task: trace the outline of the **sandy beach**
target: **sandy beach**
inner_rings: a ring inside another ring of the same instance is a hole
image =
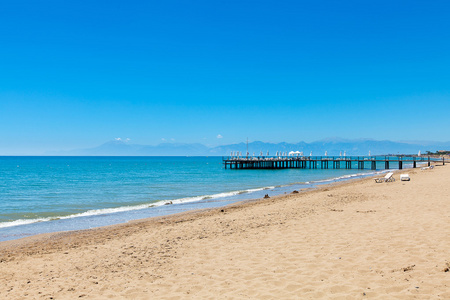
[[[206,299],[450,299],[450,168],[446,165],[426,170],[412,169],[395,172],[395,182],[377,183],[371,178],[324,186],[318,189],[237,204],[222,208],[131,222],[126,224],[76,232],[48,234],[25,239],[0,243],[0,299]],[[412,181],[399,181],[401,173],[408,173]]]

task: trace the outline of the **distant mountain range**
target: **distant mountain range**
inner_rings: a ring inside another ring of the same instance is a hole
[[[447,150],[450,149],[450,142],[406,142],[380,141],[368,139],[360,139],[350,140],[335,138],[331,138],[309,143],[304,142],[294,143],[269,143],[257,141],[248,144],[248,149],[251,156],[254,152],[258,156],[262,150],[264,155],[274,155],[278,152],[302,151],[304,155],[308,155],[312,152],[315,155],[323,155],[326,150],[328,155],[338,155],[345,151],[346,155],[368,155],[369,151],[372,155],[393,154],[417,154],[420,150],[423,154],[427,151]],[[245,155],[247,146],[246,143],[233,144],[214,147],[210,147],[197,143],[188,144],[178,143],[163,143],[155,146],[131,144],[120,140],[115,140],[103,144],[94,148],[65,151],[48,152],[44,155],[67,156],[226,156],[233,152],[240,152]]]

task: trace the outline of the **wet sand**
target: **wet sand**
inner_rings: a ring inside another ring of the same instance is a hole
[[[446,165],[427,170],[414,169],[395,172],[395,182],[375,184],[373,177],[328,185],[315,190],[236,204],[223,208],[185,213],[177,215],[137,221],[119,225],[77,232],[47,234],[19,240],[0,243],[0,299],[116,299],[317,299],[450,299],[450,168]],[[412,179],[408,182],[399,181],[400,173],[408,173]]]

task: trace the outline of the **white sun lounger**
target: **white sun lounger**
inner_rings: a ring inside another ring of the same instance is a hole
[[[386,174],[385,177],[379,178],[374,178],[375,182],[379,183],[386,182],[391,182],[395,181],[395,178],[393,176],[394,173],[392,172],[390,172]]]
[[[401,174],[400,176],[400,180],[403,181],[410,181],[410,179],[409,174]]]

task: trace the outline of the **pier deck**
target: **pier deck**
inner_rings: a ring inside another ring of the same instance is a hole
[[[387,169],[394,168],[403,169],[404,164],[411,164],[414,169],[418,164],[431,166],[431,162],[441,162],[445,164],[444,159],[421,156],[249,156],[245,157],[235,156],[222,157],[225,169],[284,169],[288,168],[311,169],[370,169],[374,170],[379,169]]]

